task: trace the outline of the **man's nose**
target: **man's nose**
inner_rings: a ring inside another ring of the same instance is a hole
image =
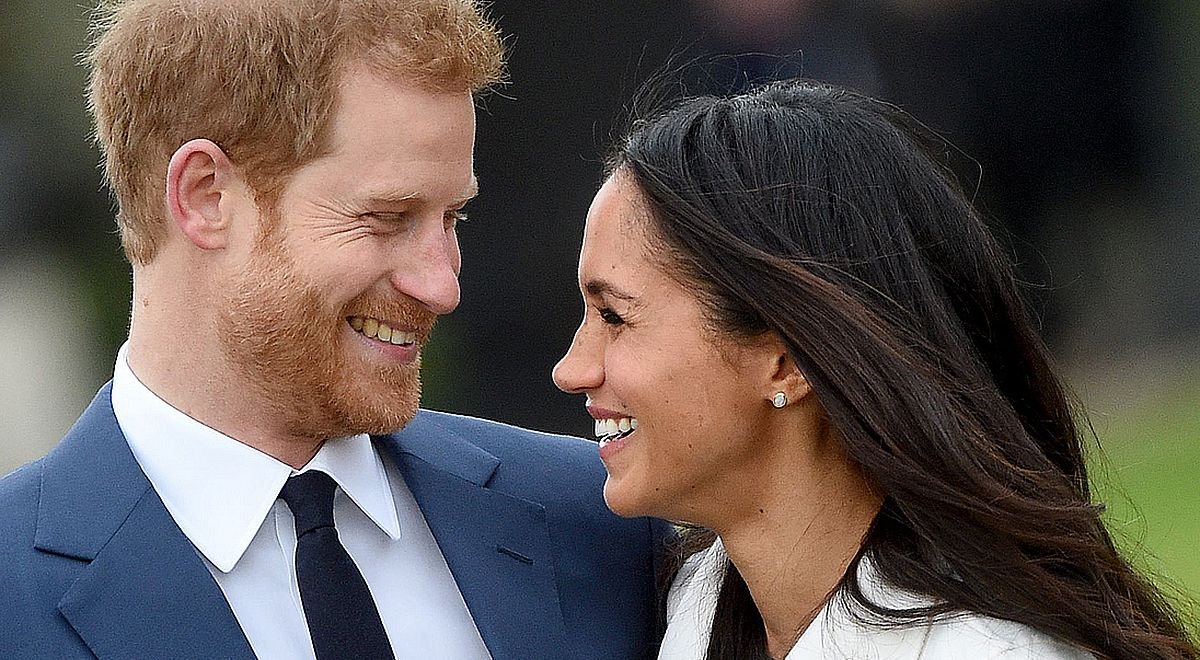
[[[603,362],[591,347],[585,332],[585,327],[580,327],[575,336],[567,352],[553,368],[552,378],[556,386],[561,390],[568,393],[581,393],[598,388],[603,383],[604,377]]]
[[[450,313],[458,306],[460,299],[460,290],[458,278],[460,263],[458,246],[452,235],[439,229],[424,233],[414,251],[399,260],[391,275],[392,286],[398,291],[415,300],[432,312],[439,315]]]

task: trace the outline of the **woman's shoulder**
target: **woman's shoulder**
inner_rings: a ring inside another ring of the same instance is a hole
[[[974,660],[1095,660],[1091,654],[1075,646],[1058,640],[1027,625],[971,612],[959,612],[921,620],[886,622],[866,613],[844,590],[832,597],[813,624],[801,637],[787,660],[834,657],[841,658],[869,657],[884,660],[958,660],[965,657]],[[934,603],[927,598],[895,587],[882,580],[869,560],[860,563],[857,575],[860,589],[866,598],[877,605],[899,609],[930,606]]]
[[[799,639],[785,660],[809,660],[833,658],[871,658],[879,660],[1035,660],[1094,660],[1094,656],[1078,647],[1057,640],[1027,625],[969,612],[961,612],[925,620],[886,624],[867,614],[855,615],[862,610],[845,591],[840,591],[831,597]],[[659,658],[702,658],[707,645],[725,566],[724,549],[719,540],[710,547],[693,555],[684,562],[675,578],[668,596],[667,628]],[[882,580],[869,561],[863,561],[857,573],[860,588],[866,597],[877,604],[900,609],[930,605],[928,598],[895,588]]]
[[[852,619],[831,615],[823,621],[820,629],[810,629],[801,638],[786,660],[807,660],[811,658],[876,658],[883,660],[958,660],[965,658],[979,660],[1095,660],[1091,654],[1077,647],[1054,639],[1026,625],[971,613],[958,613],[931,621],[913,622],[883,626],[864,624]]]
[[[1006,660],[1030,659],[1075,660],[1094,660],[1094,655],[1078,647],[1058,640],[1027,625],[967,612],[936,621],[929,625],[921,658],[939,659],[963,658],[966,652],[976,659],[995,658]]]

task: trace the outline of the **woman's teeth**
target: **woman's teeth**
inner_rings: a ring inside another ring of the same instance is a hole
[[[351,316],[348,320],[351,327],[356,331],[370,338],[397,345],[407,345],[416,343],[416,334],[393,329],[385,323],[371,317]]]
[[[630,417],[625,417],[617,419],[611,418],[599,419],[595,420],[595,435],[602,443],[606,443],[618,437],[622,437],[630,433],[637,428],[638,423],[636,418]]]

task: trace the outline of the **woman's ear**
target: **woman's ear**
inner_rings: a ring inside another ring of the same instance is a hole
[[[796,365],[782,340],[773,337],[770,341],[771,350],[771,360],[764,397],[776,407],[781,407],[798,402],[811,393],[811,387],[807,379]]]
[[[166,201],[169,218],[192,245],[203,250],[217,250],[227,247],[230,222],[221,203],[224,196],[232,194],[240,185],[240,177],[232,163],[221,148],[209,140],[197,139],[185,143],[173,154],[168,166],[166,185]]]

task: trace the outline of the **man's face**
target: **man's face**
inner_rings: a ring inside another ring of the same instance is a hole
[[[460,258],[455,226],[461,208],[476,190],[473,168],[474,110],[470,94],[431,92],[415,86],[400,85],[361,70],[345,75],[331,128],[330,152],[300,169],[289,181],[276,208],[263,210],[263,229],[229,280],[217,333],[227,358],[257,390],[268,414],[278,416],[292,435],[316,439],[396,430],[412,419],[420,399],[419,355],[437,316],[458,306]]]

